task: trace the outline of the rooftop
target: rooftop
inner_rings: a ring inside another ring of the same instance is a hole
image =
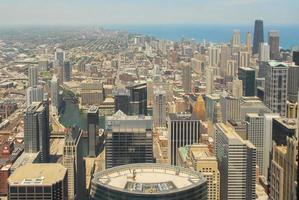
[[[67,170],[67,169],[60,164],[49,163],[45,163],[43,164],[27,164],[16,169],[12,175],[8,178],[8,181],[10,185],[50,185],[57,182],[61,180],[66,176]]]
[[[280,62],[273,60],[269,61],[268,64],[272,67],[287,67],[287,64],[283,62]]]
[[[93,183],[101,185],[104,187],[111,188],[116,190],[125,191],[132,193],[150,193],[152,194],[174,192],[190,188],[203,183],[206,181],[204,177],[199,172],[195,172],[189,169],[174,166],[158,164],[132,164],[128,165],[125,165],[109,169],[98,173],[94,175]]]

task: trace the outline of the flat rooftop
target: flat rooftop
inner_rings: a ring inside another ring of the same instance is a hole
[[[174,166],[158,164],[132,164],[128,165],[125,165],[109,169],[105,171],[100,172],[94,175],[93,183],[112,189],[119,190],[124,192],[152,194],[174,192],[182,190],[196,186],[201,184],[205,182],[206,180],[199,172],[195,172],[189,169]]]
[[[52,185],[52,184],[57,182],[63,180],[66,175],[67,171],[67,169],[60,164],[52,163],[45,163],[41,164],[27,164],[16,169],[12,175],[8,178],[8,181],[10,185]]]

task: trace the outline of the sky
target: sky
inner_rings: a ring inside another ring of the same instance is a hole
[[[256,18],[265,20],[268,24],[279,25],[299,25],[299,0],[0,0],[0,25],[75,25],[94,24],[98,25],[117,24],[224,24],[251,24]]]

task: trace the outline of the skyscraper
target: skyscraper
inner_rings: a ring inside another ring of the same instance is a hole
[[[219,47],[215,46],[212,46],[208,47],[209,62],[208,63],[210,67],[218,67],[218,66],[220,59],[220,53],[221,49]]]
[[[270,45],[269,47],[268,43],[260,43],[259,50],[259,61],[269,61],[270,59]]]
[[[206,93],[209,94],[213,93],[214,91],[214,74],[212,69],[207,69],[206,72]]]
[[[286,112],[287,89],[288,87],[288,66],[284,63],[273,61],[269,61],[271,62],[267,62],[266,66],[265,87],[265,104],[275,113],[279,113],[283,116],[285,116]]]
[[[253,144],[246,140],[243,140],[233,129],[222,123],[217,123],[215,126],[215,151],[219,166],[219,170],[221,175],[220,181],[221,185],[220,190],[221,199],[226,200],[251,200],[255,199],[256,169],[256,149]]]
[[[130,92],[130,115],[147,115],[147,86],[146,82],[142,82],[144,83],[138,83],[131,86],[128,86],[127,88]]]
[[[154,93],[154,100],[153,111],[153,115],[154,127],[165,127],[166,125],[166,93],[162,88],[158,88]]]
[[[191,77],[192,73],[192,69],[190,64],[189,63],[181,62],[180,65],[181,63],[182,71],[182,83],[184,91],[184,92],[188,94],[192,92],[192,80],[191,82],[192,76]]]
[[[43,87],[41,85],[37,85],[37,86],[27,88],[26,91],[27,104],[28,106],[32,104],[34,102],[39,102],[43,100],[44,93],[43,91]]]
[[[32,87],[36,86],[38,83],[38,70],[36,66],[30,66],[28,69],[28,70],[29,86]]]
[[[241,45],[241,41],[240,30],[236,29],[237,30],[233,30],[233,34],[231,42],[231,46],[234,47],[239,47]]]
[[[66,61],[66,59],[63,63],[63,82],[69,82],[71,79],[72,73],[72,69],[70,61]]]
[[[55,59],[58,63],[61,67],[62,66],[65,59],[65,52],[61,49],[56,49],[55,54]]]
[[[88,111],[87,116],[87,121],[88,139],[88,153],[89,157],[96,157],[97,136],[98,135],[99,125],[99,116],[98,107],[94,106],[91,106]]]
[[[129,114],[130,108],[129,104],[130,98],[130,91],[124,88],[118,88],[113,91],[114,95],[115,112],[118,112],[116,111],[120,110],[127,115]]]
[[[238,67],[249,67],[250,61],[250,54],[246,51],[239,51],[238,54]]]
[[[177,163],[177,149],[186,145],[190,145],[196,143],[198,143],[200,138],[200,122],[201,121],[192,119],[191,114],[185,113],[180,114],[176,113],[170,113],[168,119],[168,158],[171,165],[176,165]]]
[[[277,31],[270,31],[268,35],[268,43],[270,47],[270,59],[273,60],[278,60],[280,58],[279,43],[279,32]]]
[[[26,153],[35,153],[40,152],[41,160],[41,162],[49,162],[50,147],[49,146],[50,141],[49,118],[48,102],[49,101],[45,100],[42,102],[35,102],[28,106],[24,114],[24,149]]]
[[[70,128],[69,129],[67,134],[65,137],[64,145],[63,150],[63,166],[67,168],[68,193],[68,199],[73,199],[77,200],[84,199],[86,186],[85,185],[86,181],[85,180],[85,163],[83,159],[82,132],[82,130],[77,126],[75,125]]]
[[[222,95],[220,98],[221,111],[222,117],[223,122],[225,122],[229,120],[239,121],[241,117],[240,114],[240,99],[237,97]]]
[[[240,80],[237,78],[233,80],[232,85],[232,94],[234,97],[238,97],[238,98],[242,97],[243,93],[243,84],[242,80]]]
[[[297,65],[289,65],[288,68],[288,100],[291,102],[297,102],[297,98],[299,86],[299,66]]]
[[[107,117],[105,122],[106,140],[106,168],[116,167],[120,165],[136,163],[153,163],[152,131],[152,118],[149,116],[127,116],[120,110],[113,115]]]
[[[251,34],[252,33],[248,32],[246,34],[246,48],[248,53],[251,54],[252,51],[251,46]]]
[[[58,114],[58,110],[60,105],[59,98],[59,89],[58,80],[56,76],[54,75],[51,81],[51,101],[53,114],[54,112],[57,116]]]
[[[299,51],[293,51],[293,62],[296,64],[294,65],[299,65]]]
[[[253,49],[253,54],[258,54],[259,52],[259,47],[260,43],[263,43],[264,41],[264,36],[263,25],[263,21],[261,20],[255,20],[254,32]]]
[[[255,96],[256,84],[255,77],[256,79],[255,70],[253,68],[245,67],[242,67],[238,68],[238,76],[239,80],[242,80],[243,86],[243,96]]]

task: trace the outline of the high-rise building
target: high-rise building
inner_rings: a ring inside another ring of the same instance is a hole
[[[63,63],[63,82],[69,82],[71,79],[72,73],[72,69],[70,61],[65,60]]]
[[[127,88],[130,92],[130,115],[147,115],[147,86],[146,82],[144,83],[138,83],[131,86],[128,86]]]
[[[194,104],[192,111],[192,118],[195,119],[205,121],[206,117],[205,104],[205,102],[202,96],[203,95],[199,95],[197,98],[196,102]]]
[[[220,100],[221,109],[222,117],[222,121],[225,122],[229,120],[240,121],[241,116],[240,115],[240,99],[237,97],[221,95]]]
[[[8,186],[9,190],[8,195],[8,199],[13,200],[27,199],[44,200],[54,200],[52,199],[66,200],[67,198],[68,187],[67,186],[67,169],[60,164],[54,163],[42,164],[28,164],[21,166],[15,170],[13,174],[8,178]]]
[[[36,86],[27,88],[26,91],[27,104],[28,106],[32,104],[34,102],[39,102],[43,100],[44,93],[43,90],[43,86],[39,85]]]
[[[240,47],[241,43],[241,41],[240,30],[236,29],[237,30],[233,30],[233,34],[231,42],[231,46],[234,47]]]
[[[263,25],[263,21],[261,20],[255,20],[254,32],[253,49],[253,54],[258,54],[259,52],[259,47],[260,43],[263,43],[264,41],[264,36]]]
[[[243,140],[233,129],[222,123],[217,123],[215,126],[215,151],[219,166],[219,170],[221,175],[220,182],[221,183],[220,192],[221,199],[226,200],[234,200],[232,199],[241,200],[251,200],[255,199],[256,170],[256,149],[253,144],[246,140]]]
[[[220,59],[220,53],[221,49],[219,47],[215,46],[210,46],[212,47],[208,47],[209,62],[208,63],[210,67],[218,67]]]
[[[224,77],[226,74],[227,76],[227,63],[229,59],[230,61],[231,55],[231,50],[228,45],[224,44],[225,45],[221,45],[220,54],[220,60],[219,64],[220,68],[220,75]]]
[[[155,90],[154,95],[153,113],[153,117],[154,127],[165,127],[166,125],[166,92],[160,88],[159,88]]]
[[[139,164],[131,164],[119,166],[96,173],[91,182],[90,200],[95,200],[162,200],[180,200],[184,199],[193,200],[207,200],[207,185],[206,180],[201,173],[188,169],[180,167],[160,164],[141,163]]]
[[[88,153],[89,157],[96,157],[97,136],[98,135],[99,125],[99,114],[98,107],[94,106],[91,106],[88,111],[87,116],[87,122],[88,140]]]
[[[51,98],[52,110],[54,114],[58,115],[58,110],[60,105],[59,94],[59,89],[58,80],[56,76],[54,75],[51,81]]]
[[[237,62],[234,60],[228,60],[227,62],[226,75],[230,77],[232,77],[236,76],[237,72]]]
[[[234,97],[238,97],[238,98],[242,97],[243,93],[243,84],[242,80],[240,80],[237,78],[233,80],[232,85],[232,94]]]
[[[287,150],[288,149],[284,146],[278,146],[274,145],[273,148],[273,154],[271,163],[270,178],[270,190],[269,199],[272,200],[283,200],[284,194],[284,179],[285,179],[284,175],[285,157]]]
[[[250,61],[250,54],[246,51],[239,51],[238,54],[238,67],[249,67]]]
[[[63,158],[62,162],[63,164],[67,169],[68,194],[68,199],[73,199],[77,200],[84,199],[85,195],[86,182],[85,177],[85,163],[83,159],[83,154],[82,131],[77,125],[71,127],[68,131],[67,135],[65,137],[63,151]]]
[[[38,62],[38,70],[41,71],[48,71],[49,63],[48,59],[40,59]]]
[[[198,120],[192,119],[192,115],[188,113],[170,113],[168,119],[168,153],[169,161],[171,165],[176,165],[177,163],[177,149],[184,146],[189,145],[196,143],[198,143],[200,138],[200,121]]]
[[[212,69],[207,69],[206,72],[206,93],[209,94],[213,93],[214,91],[214,73]]]
[[[183,62],[181,63],[180,64],[182,68],[182,83],[184,91],[184,92],[188,94],[192,92],[192,69],[190,64],[188,63]]]
[[[129,111],[129,106],[130,94],[129,90],[128,90],[124,88],[120,88],[113,91],[114,95],[115,111],[116,113],[119,109],[120,110],[127,115],[128,115],[130,110]]]
[[[35,66],[30,66],[28,69],[28,76],[29,82],[29,86],[32,87],[36,86],[38,83],[38,68]]]
[[[273,126],[272,137],[273,142],[277,145],[282,145],[286,146],[287,144],[287,137],[292,137],[296,135],[297,122],[296,119],[282,118],[275,118],[277,119],[273,119],[272,126]]]
[[[287,92],[288,100],[291,102],[297,102],[297,98],[299,87],[299,65],[289,65],[288,68],[288,94]]]
[[[64,62],[65,58],[65,52],[61,49],[56,49],[55,54],[55,59],[58,63],[61,67],[62,66]]]
[[[249,54],[251,54],[252,51],[251,46],[251,34],[252,33],[248,32],[246,34],[246,49]]]
[[[253,68],[245,67],[241,67],[239,68],[238,69],[238,76],[239,80],[242,80],[243,86],[243,96],[255,96],[256,84],[256,80],[255,82],[256,77],[255,73],[256,73],[254,69]]]
[[[260,43],[259,50],[259,61],[269,61],[270,59],[270,45],[269,47],[268,43]]]
[[[278,60],[280,58],[279,43],[279,32],[277,31],[270,31],[268,35],[268,43],[270,47],[270,59],[273,60]]]
[[[40,152],[40,158],[41,162],[49,162],[50,146],[49,148],[50,138],[49,119],[49,115],[48,100],[44,100],[43,102],[35,102],[26,108],[26,110],[24,113],[24,149],[26,153],[35,153]]]
[[[275,113],[279,113],[283,116],[287,115],[286,114],[287,89],[288,87],[288,66],[284,63],[273,61],[269,61],[266,66],[265,87],[265,104]]]
[[[153,163],[152,130],[152,118],[149,116],[127,116],[120,110],[112,116],[107,117],[105,122],[106,140],[106,168],[109,168],[121,165],[135,163]]]
[[[211,147],[205,144],[196,144],[192,145],[189,145],[184,147],[180,147],[178,150],[178,166],[194,169],[196,171],[200,172],[207,180],[208,200],[220,200],[220,174],[218,168],[218,164],[217,160],[215,156],[212,152]]]
[[[299,65],[299,51],[293,51],[293,62],[296,64],[294,65]]]

